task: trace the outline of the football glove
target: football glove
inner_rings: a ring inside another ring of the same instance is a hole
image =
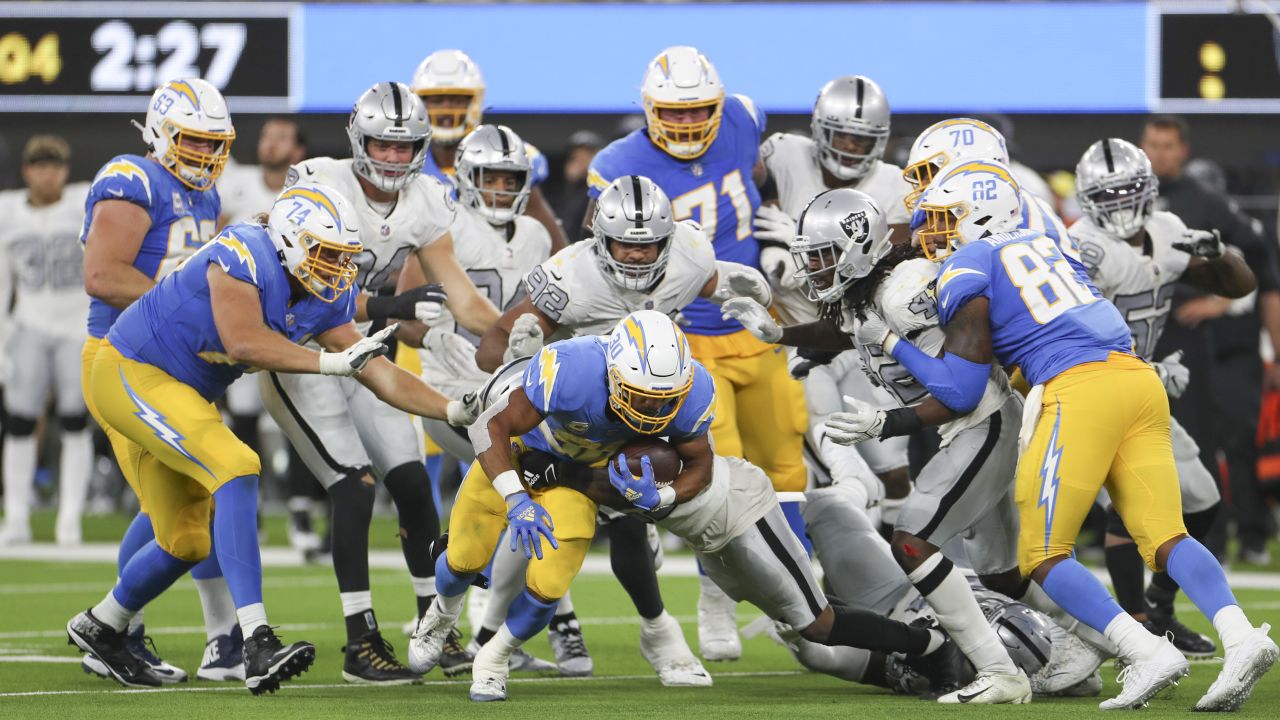
[[[727,287],[723,288],[717,293],[720,297],[716,298],[720,303],[736,297],[746,297],[754,300],[759,304],[767,307],[772,301],[772,292],[764,276],[753,268],[729,273],[727,279]]]
[[[510,362],[518,358],[533,356],[540,351],[544,343],[544,334],[537,316],[532,313],[525,313],[515,319],[509,336],[507,349],[504,354],[504,362]]]
[[[1189,384],[1190,372],[1188,368],[1180,362],[1184,352],[1178,349],[1158,362],[1152,364],[1169,397],[1176,399],[1182,396]]]
[[[860,400],[846,395],[842,399],[851,410],[831,413],[824,423],[823,430],[827,438],[840,445],[850,445],[881,437],[887,414]]]
[[[762,243],[773,243],[784,248],[788,246],[796,236],[796,221],[779,207],[772,205],[761,205],[756,212],[753,222],[753,234],[756,240]]]
[[[362,338],[344,350],[336,352],[321,351],[319,361],[320,374],[352,377],[359,373],[371,359],[388,354],[389,348],[384,342],[398,329],[398,324],[392,323],[380,331],[370,336]]]
[[[539,559],[543,559],[542,538],[545,537],[553,549],[558,549],[558,543],[553,534],[554,524],[546,509],[524,492],[514,493],[507,498],[508,509],[507,516],[509,525],[510,547],[512,552],[522,551],[527,560],[535,556]]]
[[[446,418],[449,424],[456,427],[467,427],[474,423],[480,412],[479,396],[477,392],[469,392],[464,395],[461,400],[450,400],[447,405]]]
[[[609,479],[612,486],[627,502],[644,511],[651,511],[659,505],[661,501],[655,482],[650,460],[647,455],[641,458],[642,475],[636,476],[631,473],[626,455],[620,452],[609,465]]]
[[[366,315],[371,320],[391,318],[405,320],[415,319],[428,323],[439,318],[443,312],[443,306],[447,299],[443,286],[437,283],[432,283],[413,288],[392,296],[375,296],[367,298],[366,307]]]
[[[783,248],[775,245],[762,245],[759,256],[761,269],[763,273],[775,287],[781,290],[793,290],[800,289],[803,285],[804,281],[796,276],[796,269],[790,252]]]
[[[476,347],[467,339],[443,326],[436,326],[430,328],[423,338],[422,346],[451,378],[455,378],[468,384],[478,386],[487,381],[489,374],[482,371],[477,367],[475,359]]]
[[[754,336],[767,343],[776,343],[782,338],[782,329],[770,315],[765,307],[750,298],[740,297],[728,300],[721,307],[723,319],[727,320],[732,319],[737,321]]]
[[[1171,243],[1173,248],[1207,260],[1215,260],[1222,257],[1225,252],[1225,246],[1217,229],[1209,231],[1203,230],[1187,230],[1183,235],[1184,241]]]
[[[880,346],[886,354],[890,353],[894,344],[899,340],[898,336],[889,329],[883,318],[871,310],[867,310],[865,316],[858,324],[855,334],[855,338],[858,344],[865,346]]]
[[[836,351],[823,351],[806,348],[798,348],[794,356],[789,359],[788,368],[792,377],[798,380],[806,378],[814,367],[829,365],[840,353]]]

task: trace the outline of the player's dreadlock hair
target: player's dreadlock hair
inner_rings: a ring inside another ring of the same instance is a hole
[[[859,320],[864,320],[877,288],[898,264],[910,259],[923,256],[917,244],[912,241],[896,245],[872,269],[868,275],[857,280],[848,287],[843,296],[842,301],[852,309]]]

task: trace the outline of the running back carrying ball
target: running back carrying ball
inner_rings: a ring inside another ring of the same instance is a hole
[[[630,442],[620,450],[628,457],[628,465],[632,474],[638,476],[642,474],[641,457],[648,455],[652,468],[656,487],[662,488],[671,484],[681,470],[681,462],[678,455],[668,442],[659,438],[639,438]]]

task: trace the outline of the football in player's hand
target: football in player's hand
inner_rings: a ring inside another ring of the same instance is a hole
[[[641,459],[645,454],[649,457],[654,476],[655,485],[659,487],[670,485],[680,471],[681,463],[678,453],[666,441],[659,438],[639,438],[632,441],[622,448],[622,452],[627,455],[629,468],[633,475],[639,476],[642,472]]]

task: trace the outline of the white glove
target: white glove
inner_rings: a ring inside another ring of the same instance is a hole
[[[793,259],[789,251],[775,245],[766,245],[761,247],[759,259],[762,272],[777,289],[784,290],[793,290],[800,289],[804,283],[802,279],[797,277]]]
[[[448,402],[446,412],[447,421],[450,425],[458,427],[465,427],[474,423],[480,412],[478,393],[470,392],[463,396],[462,400],[452,400]]]
[[[504,354],[504,362],[509,362],[517,358],[534,356],[544,345],[544,334],[537,316],[532,313],[525,313],[516,318],[509,336],[507,349]]]
[[[1158,362],[1152,364],[1166,390],[1168,396],[1175,399],[1181,397],[1188,386],[1190,373],[1189,369],[1181,363],[1183,351],[1177,350]]]
[[[850,445],[881,437],[886,417],[885,412],[855,398],[846,395],[842,398],[851,411],[831,413],[824,422],[823,429],[825,436],[840,445]]]
[[[362,338],[344,350],[337,352],[321,351],[319,361],[320,373],[324,375],[353,376],[359,373],[371,359],[388,353],[388,348],[384,343],[398,328],[398,323],[393,323],[373,335]]]
[[[785,247],[789,245],[796,236],[796,222],[784,211],[774,205],[761,205],[757,211],[753,221],[754,236],[757,240],[778,243]]]
[[[444,317],[445,311],[445,307],[443,303],[432,301],[415,302],[414,309],[415,318],[429,326],[433,326],[438,323]]]
[[[1226,249],[1221,239],[1219,231],[1215,229],[1210,231],[1190,229],[1183,233],[1183,241],[1170,244],[1173,248],[1207,260],[1215,260],[1222,257]]]
[[[730,272],[725,278],[718,283],[718,288],[711,298],[713,302],[722,303],[736,297],[744,297],[752,299],[760,305],[767,307],[772,302],[772,293],[767,282],[761,274],[753,269]]]
[[[855,338],[858,344],[865,346],[880,346],[887,355],[899,339],[889,328],[883,319],[873,311],[867,310],[864,318],[860,320],[855,331]]]
[[[769,314],[767,309],[751,298],[741,297],[728,300],[721,306],[722,318],[726,320],[733,319],[742,324],[746,330],[759,339],[767,343],[774,343],[780,340],[782,336],[782,329]]]
[[[450,376],[465,381],[470,381],[477,385],[487,381],[488,375],[478,368],[475,360],[476,346],[459,334],[450,331],[441,326],[431,327],[424,336],[422,345]]]

